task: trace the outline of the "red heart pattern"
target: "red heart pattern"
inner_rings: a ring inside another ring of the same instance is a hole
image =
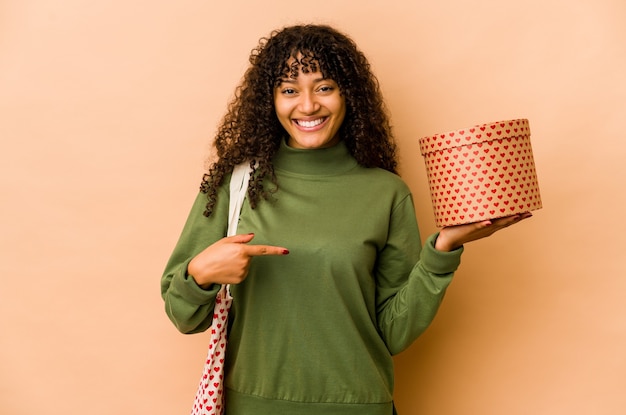
[[[224,405],[223,401],[224,397],[223,385],[224,375],[224,360],[226,351],[227,325],[228,313],[232,303],[232,297],[227,289],[223,288],[218,294],[216,298],[212,323],[210,330],[211,336],[209,344],[208,352],[202,375],[195,398],[191,414],[194,415],[224,415]]]
[[[474,222],[522,213],[542,208],[541,200],[531,145],[529,123],[527,119],[517,119],[479,125],[442,134],[421,138],[419,142],[421,152],[425,159],[431,197],[437,227],[441,227]]]

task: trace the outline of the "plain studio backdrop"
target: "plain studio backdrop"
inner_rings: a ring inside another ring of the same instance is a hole
[[[468,246],[460,269],[431,328],[410,348],[396,357],[396,401],[401,414],[448,415],[592,414],[615,415],[626,413],[626,267],[624,263],[624,174],[626,102],[626,3],[622,0],[437,1],[407,0],[314,1],[109,0],[105,1],[0,0],[0,256],[0,413],[9,415],[60,414],[187,414],[190,408],[206,350],[206,335],[180,335],[166,317],[159,291],[159,279],[198,189],[210,141],[247,64],[249,51],[274,28],[297,23],[329,23],[348,33],[368,56],[383,88],[400,148],[401,172],[414,193],[422,237],[436,231],[418,137],[503,119],[528,118],[544,208],[526,222]]]

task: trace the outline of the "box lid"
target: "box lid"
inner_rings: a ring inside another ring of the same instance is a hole
[[[425,137],[419,139],[420,149],[422,155],[451,148],[478,143],[530,135],[529,123],[527,119],[515,119],[483,124],[481,124],[471,127]]]

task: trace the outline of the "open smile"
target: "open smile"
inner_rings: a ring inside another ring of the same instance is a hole
[[[305,129],[313,129],[323,124],[328,118],[327,117],[324,117],[315,119],[311,120],[307,120],[295,119],[292,121],[299,127]]]

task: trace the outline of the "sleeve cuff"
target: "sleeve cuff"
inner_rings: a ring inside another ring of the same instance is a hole
[[[220,285],[214,284],[207,290],[201,288],[192,277],[186,272],[189,261],[185,261],[174,276],[171,282],[172,288],[183,298],[188,302],[197,305],[202,305],[209,304],[214,301],[217,294],[220,288]]]
[[[435,249],[435,242],[439,234],[438,232],[428,237],[421,253],[421,262],[424,269],[433,274],[447,274],[457,271],[461,261],[461,256],[464,250],[464,246],[449,252],[439,251]]]

